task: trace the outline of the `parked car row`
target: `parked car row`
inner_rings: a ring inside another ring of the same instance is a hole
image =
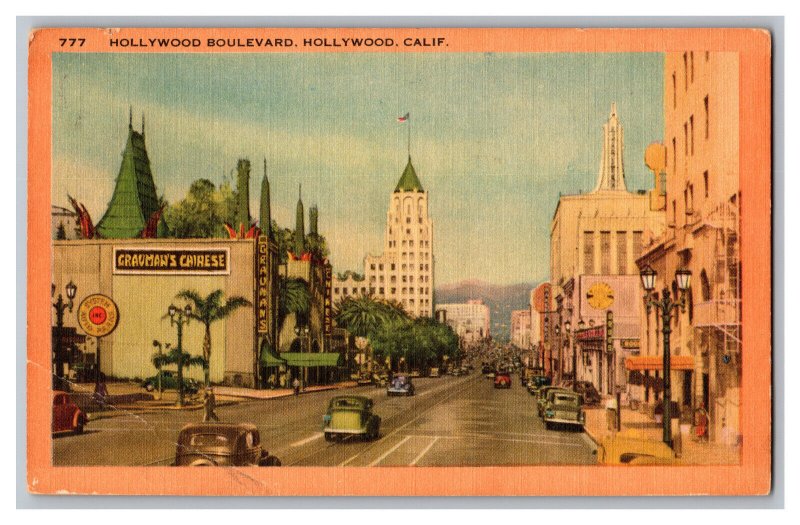
[[[537,415],[544,421],[545,427],[549,430],[559,426],[569,426],[580,430],[584,429],[586,418],[583,408],[583,396],[571,390],[550,385],[542,386],[535,390],[536,406]]]

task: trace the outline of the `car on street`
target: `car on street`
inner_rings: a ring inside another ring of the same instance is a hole
[[[414,386],[410,378],[406,376],[400,375],[394,377],[387,388],[387,396],[396,396],[400,395],[405,396],[413,396],[415,392]]]
[[[548,430],[553,428],[557,425],[566,425],[584,430],[586,416],[582,408],[583,401],[581,395],[568,391],[553,389],[547,394],[547,400],[545,404],[543,418],[545,426]]]
[[[511,376],[509,372],[498,372],[494,378],[494,388],[511,388]]]
[[[535,394],[537,390],[544,386],[548,386],[552,383],[549,377],[545,375],[534,375],[529,378],[527,385],[527,389],[530,394]]]
[[[177,373],[172,371],[163,370],[159,373],[161,377],[160,386],[162,390],[177,390],[178,386]],[[184,393],[195,394],[200,390],[200,384],[194,379],[183,377]],[[142,383],[142,387],[149,392],[159,389],[159,374],[146,379]]]
[[[174,466],[280,466],[281,462],[277,457],[270,455],[261,445],[259,432],[256,426],[248,423],[193,423],[183,427],[178,436]]]
[[[61,391],[53,391],[53,400],[52,433],[71,432],[78,434],[82,433],[87,422],[87,415],[73,402],[68,393]]]
[[[430,371],[429,377],[433,378],[437,378],[440,377],[440,372],[439,368],[433,367],[435,368],[431,368]]]
[[[573,390],[582,396],[585,404],[592,406],[596,406],[600,404],[601,398],[600,394],[592,383],[587,381],[579,381],[574,384]]]
[[[327,412],[323,418],[323,428],[324,436],[327,441],[332,441],[337,438],[352,436],[360,436],[368,441],[379,437],[381,417],[373,413],[373,400],[363,396],[343,395],[334,397],[330,400]]]
[[[597,449],[598,463],[612,465],[626,464],[655,465],[674,464],[675,454],[664,442],[644,438],[643,436],[632,433],[623,432],[611,437],[601,440]]]
[[[416,369],[412,369],[408,375],[413,378],[417,378],[421,377],[421,373],[420,370]]]
[[[544,409],[547,402],[548,396],[550,391],[557,390],[567,391],[560,387],[549,385],[543,386],[536,391],[536,401],[537,405],[536,407],[537,413],[539,417],[543,417],[544,413]]]

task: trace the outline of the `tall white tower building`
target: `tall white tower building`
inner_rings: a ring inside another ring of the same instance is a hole
[[[333,299],[335,303],[348,296],[368,295],[398,302],[414,317],[432,317],[434,284],[433,225],[428,212],[428,192],[423,189],[409,156],[407,164],[396,187],[390,196],[384,238],[384,252],[379,255],[369,255],[365,257],[364,277],[349,273],[335,277],[333,284]]]

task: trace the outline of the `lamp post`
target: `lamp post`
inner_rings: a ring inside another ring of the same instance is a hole
[[[572,357],[572,364],[574,377],[573,390],[577,389],[577,383],[578,379],[577,374],[577,346],[573,340]],[[584,330],[586,325],[582,318],[578,321],[578,331]]]
[[[312,351],[311,350],[310,339],[310,329],[307,323],[302,327],[298,324],[295,325],[294,330],[297,337],[304,336],[301,340],[301,353],[303,350],[303,346],[305,346],[308,352]],[[308,367],[302,371],[304,385],[306,384],[308,379],[307,374]],[[306,344],[304,345],[303,342],[305,340]]]
[[[162,346],[161,342],[157,340],[153,340],[153,346],[158,349],[157,372],[158,400],[162,400],[162,354]],[[167,348],[169,348],[169,344],[167,344]]]
[[[573,350],[572,354],[574,358],[574,350],[572,346],[571,322],[568,317],[564,322],[564,332],[566,339],[566,346],[571,350]],[[573,358],[572,363],[572,371],[573,391],[575,388],[576,377],[575,370],[575,361]]]
[[[183,325],[189,323],[192,310],[189,304],[182,310],[171,304],[168,309],[168,314],[170,318],[170,324],[177,327],[177,369],[178,395],[177,406],[182,408],[184,399],[183,366],[183,349],[182,345]]]
[[[561,331],[560,324],[556,324],[554,328],[554,332],[556,337],[558,352],[558,376],[556,384],[560,384],[562,380],[562,373],[563,369],[562,358],[562,346]]]
[[[664,405],[663,416],[663,441],[672,448],[671,407],[670,333],[673,311],[679,308],[685,313],[686,294],[690,286],[691,272],[687,269],[677,269],[675,278],[680,294],[680,299],[676,301],[671,296],[669,287],[665,286],[662,291],[661,299],[653,300],[653,293],[657,272],[649,265],[641,270],[640,275],[645,294],[646,311],[649,315],[651,307],[656,308],[657,316],[659,312],[662,318],[663,352],[664,389],[663,401]]]
[[[55,354],[56,373],[58,388],[66,389],[67,385],[63,380],[65,375],[64,370],[63,347],[63,322],[64,312],[67,308],[71,313],[74,305],[74,300],[77,290],[77,286],[71,281],[64,287],[69,302],[65,303],[62,294],[59,293],[57,299],[52,305],[56,311],[56,326],[57,332]],[[51,283],[51,298],[55,295],[56,285]]]

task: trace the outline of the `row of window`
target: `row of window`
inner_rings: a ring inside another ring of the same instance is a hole
[[[694,82],[695,74],[695,68],[694,51],[684,52],[683,57],[683,67],[684,87],[684,91],[688,91],[689,85]],[[673,107],[675,108],[677,104],[677,72],[673,70],[672,75],[673,101]],[[705,53],[705,61],[708,62],[711,54],[707,51]]]
[[[419,235],[422,236],[426,236],[428,232],[427,233],[427,228],[420,228],[419,231]],[[405,232],[407,236],[411,235],[411,229],[406,227]],[[388,233],[390,236],[393,235],[393,229],[389,226]]]
[[[334,295],[338,297],[341,289],[341,295],[345,296],[354,295],[367,295],[367,293],[373,294],[377,293],[382,296],[385,295],[385,287],[374,288],[376,287],[362,287],[360,288],[356,287],[350,288],[346,287],[340,288],[336,287],[334,290]],[[429,287],[421,287],[417,288],[409,287],[403,287],[401,290],[401,295],[408,295],[417,293],[421,295],[427,295],[431,292]],[[395,286],[390,289],[390,295],[396,295],[398,290]]]
[[[628,273],[629,258],[628,251],[628,231],[613,232],[609,231],[599,231],[600,275],[612,275],[612,261],[611,257],[612,251],[612,233],[615,242],[616,262],[616,267],[613,273],[619,275],[624,275]],[[595,231],[583,231],[583,260],[584,264],[583,273],[589,275],[595,274]],[[642,245],[642,231],[632,231],[632,241],[633,259],[641,255]]]
[[[378,282],[382,284],[385,282],[383,275],[375,276],[376,275],[371,275],[369,280],[371,284]],[[402,275],[402,283],[414,283],[414,275]],[[418,280],[420,282],[429,282],[429,275],[421,275]],[[393,284],[397,282],[397,277],[393,274],[389,279],[389,283]]]

